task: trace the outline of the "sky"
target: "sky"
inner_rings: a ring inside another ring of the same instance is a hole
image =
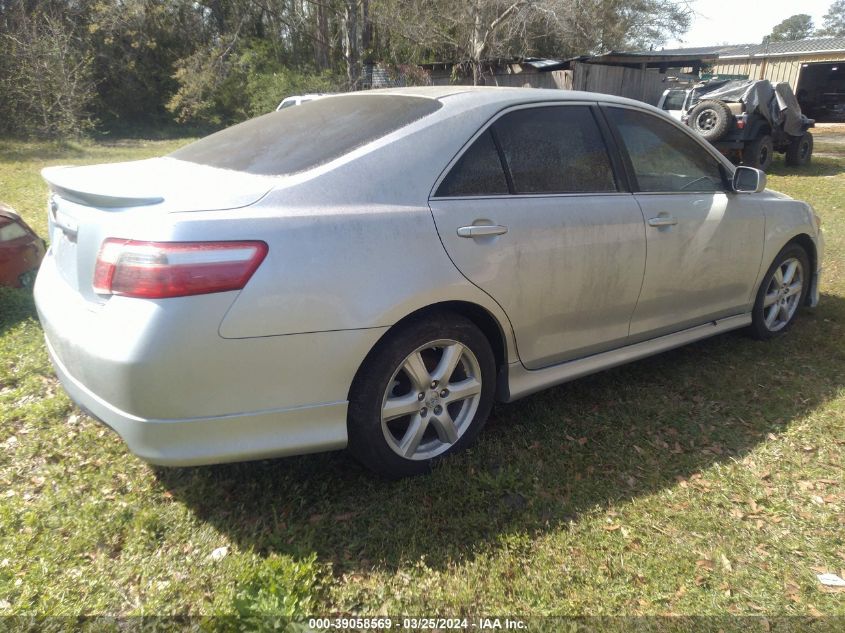
[[[733,44],[759,43],[765,35],[771,33],[773,27],[792,15],[802,13],[811,15],[816,28],[821,27],[823,17],[833,0],[694,0],[690,3],[695,12],[690,30],[680,39],[666,41],[665,48]]]

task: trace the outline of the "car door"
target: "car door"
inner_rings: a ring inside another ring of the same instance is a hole
[[[617,135],[636,191],[635,195],[646,220],[647,257],[643,287],[631,323],[631,340],[648,338],[747,311],[762,258],[764,235],[764,217],[762,208],[751,196],[735,194],[730,189],[725,168],[703,143],[663,117],[632,108],[609,106],[603,108]]]
[[[589,104],[520,106],[503,113],[476,135],[449,167],[435,188],[430,205],[443,244],[456,266],[469,280],[493,297],[507,313],[514,330],[519,355],[526,368],[538,368],[611,348],[624,343],[645,270],[645,232],[643,216],[632,194],[621,187],[599,124],[600,112]]]

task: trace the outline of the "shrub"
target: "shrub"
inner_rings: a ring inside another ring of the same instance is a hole
[[[313,614],[316,604],[316,594],[319,588],[316,556],[312,553],[309,557],[297,562],[285,557],[274,556],[266,559],[256,568],[252,570],[243,578],[234,599],[234,611],[239,620],[239,624],[247,630],[291,630],[296,621]]]

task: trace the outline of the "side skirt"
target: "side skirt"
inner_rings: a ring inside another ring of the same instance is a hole
[[[674,333],[609,351],[538,370],[528,370],[519,362],[512,363],[502,368],[499,375],[498,400],[505,402],[511,402],[549,387],[672,349],[696,341],[729,331],[751,325],[752,315],[748,313],[722,319]]]

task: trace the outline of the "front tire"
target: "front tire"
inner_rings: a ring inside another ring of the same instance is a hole
[[[799,244],[789,244],[779,252],[766,274],[758,291],[752,314],[752,324],[749,331],[753,337],[762,340],[767,340],[783,334],[792,326],[797,315],[798,309],[805,301],[810,284],[811,274],[808,254]]]
[[[489,343],[484,335],[471,321],[457,314],[444,313],[410,321],[399,326],[371,352],[356,376],[350,391],[348,420],[349,450],[363,465],[389,478],[397,478],[427,473],[438,460],[461,451],[472,443],[487,420],[493,403],[495,387],[495,360]]]

